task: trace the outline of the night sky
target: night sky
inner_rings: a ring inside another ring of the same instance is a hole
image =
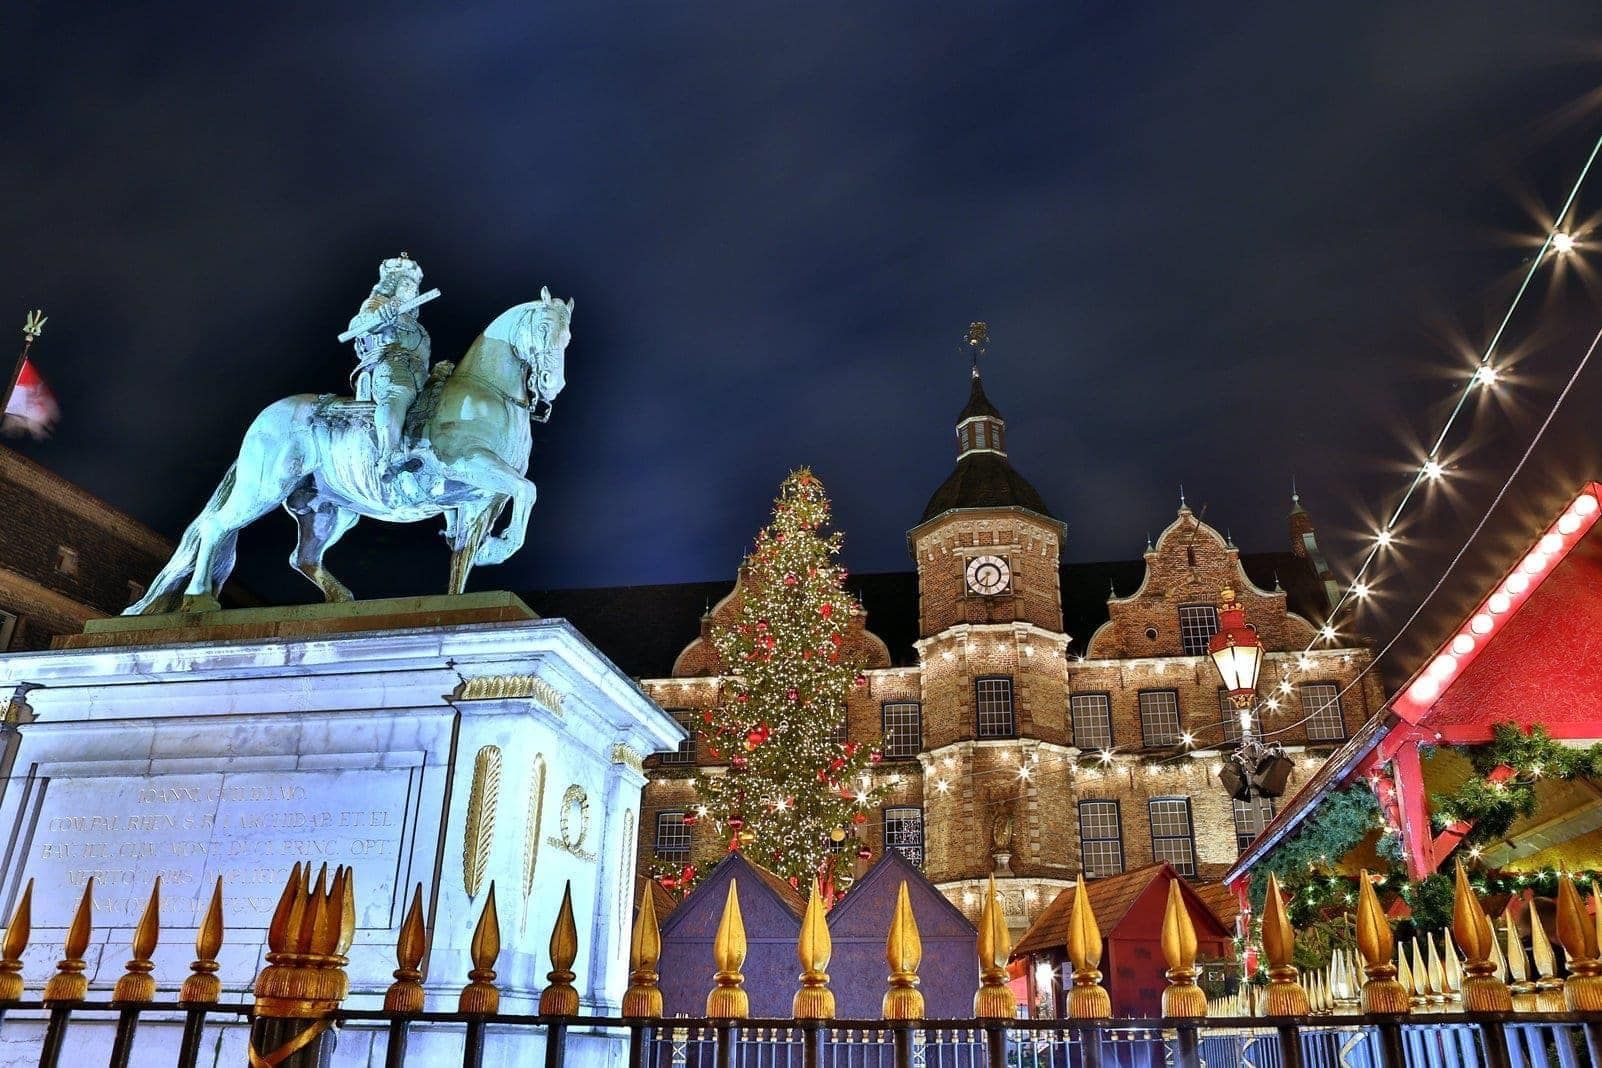
[[[0,78],[0,320],[40,305],[51,317],[37,357],[66,414],[55,439],[22,450],[168,535],[177,535],[228,464],[252,415],[283,394],[343,389],[352,353],[334,340],[371,285],[377,260],[407,248],[445,295],[423,312],[438,357],[455,357],[499,310],[550,288],[577,301],[565,392],[537,437],[531,473],[540,490],[527,548],[508,565],[475,573],[480,589],[591,586],[730,577],[787,469],[810,463],[834,493],[849,566],[860,572],[909,568],[903,535],[953,463],[951,424],[968,390],[961,336],[972,318],[992,325],[984,381],[1008,420],[1011,457],[1069,527],[1066,559],[1131,558],[1172,519],[1180,486],[1246,549],[1281,549],[1293,476],[1337,559],[1351,561],[1357,531],[1395,495],[1495,322],[1524,262],[1601,129],[1602,11],[1593,0],[1530,4],[1445,0],[1238,12],[1217,4],[908,5],[484,4],[422,12],[403,5],[141,5],[91,14],[66,4],[12,5]],[[1450,443],[1452,477],[1413,514],[1401,563],[1379,573],[1380,609],[1363,627],[1383,636],[1425,591],[1500,484],[1601,319],[1595,290],[1574,270],[1542,280],[1508,337],[1517,364],[1503,403],[1478,406]],[[1602,475],[1602,369],[1587,373],[1442,604],[1456,607],[1581,477]],[[436,591],[449,563],[435,524],[386,529],[365,521],[328,559],[360,596]],[[308,599],[315,591],[286,568],[292,524],[271,516],[245,535],[240,577],[270,600]],[[1602,172],[1579,200],[1581,218],[1602,210]]]

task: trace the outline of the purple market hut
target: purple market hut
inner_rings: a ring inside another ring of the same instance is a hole
[[[905,880],[923,948],[922,964],[919,970],[928,1019],[962,1019],[972,1014],[974,993],[978,986],[977,932],[962,913],[895,849],[889,849],[861,876],[827,917],[834,952],[828,969],[839,1019],[879,1019],[887,980],[886,943],[900,885]]]
[[[661,925],[661,954],[658,966],[665,1015],[704,1016],[707,994],[714,984],[713,943],[725,905],[730,880],[736,881],[748,948],[743,970],[752,1018],[788,1018],[799,972],[797,946],[806,899],[783,879],[751,862],[737,852],[724,858],[704,880],[675,906]]]

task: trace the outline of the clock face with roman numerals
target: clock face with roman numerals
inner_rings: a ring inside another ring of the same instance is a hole
[[[967,585],[972,592],[987,596],[998,594],[1007,590],[1010,584],[1011,575],[1009,566],[1003,558],[991,554],[973,558],[967,566],[965,574]]]

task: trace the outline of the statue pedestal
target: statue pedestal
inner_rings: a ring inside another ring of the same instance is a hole
[[[353,866],[357,906],[347,1007],[378,1007],[395,967],[395,942],[414,884],[423,885],[428,1009],[453,1009],[470,967],[468,947],[492,881],[495,885],[503,948],[496,965],[504,1012],[533,1012],[549,965],[546,949],[565,883],[571,881],[580,942],[576,983],[586,1012],[616,1012],[625,985],[643,756],[676,746],[682,730],[563,619],[541,620],[510,595],[494,594],[96,621],[56,651],[0,657],[0,693],[27,682],[33,717],[15,735],[0,798],[0,923],[8,919],[26,879],[34,879],[33,937],[23,961],[30,998],[58,960],[67,925],[88,877],[94,876],[94,935],[87,956],[91,1000],[105,1000],[127,961],[129,941],[156,875],[162,876],[161,938],[154,958],[159,1000],[170,1000],[190,968],[196,926],[218,877],[223,880],[225,937],[220,959],[225,1001],[246,1000],[263,957],[266,928],[293,862]],[[10,1013],[0,1034],[0,1064],[36,1062],[23,1015]],[[135,1061],[164,1064],[167,1030],[153,1020],[142,1026]],[[364,1031],[346,1029],[334,1064],[366,1062]],[[71,1027],[67,1055],[101,1029],[86,1023]]]

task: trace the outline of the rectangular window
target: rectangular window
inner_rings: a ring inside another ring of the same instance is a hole
[[[920,807],[892,807],[884,809],[884,845],[886,849],[894,849],[910,862],[921,868],[924,858],[923,812]]]
[[[656,817],[654,848],[655,855],[659,857],[683,857],[689,853],[691,845],[691,828],[684,823],[685,812],[678,810],[659,812]]]
[[[1320,682],[1302,684],[1298,688],[1304,715],[1307,719],[1307,737],[1309,741],[1341,741],[1347,738],[1340,704],[1338,687],[1334,683]]]
[[[888,702],[882,705],[882,727],[885,740],[883,756],[888,759],[914,759],[922,748],[921,704],[917,702]]]
[[[981,738],[1003,738],[1015,736],[1016,732],[1013,704],[1013,678],[1005,676],[993,676],[976,678],[977,735]]]
[[[842,746],[848,741],[848,725],[845,719],[841,719],[829,733],[828,738],[831,742]]]
[[[1113,748],[1114,740],[1110,711],[1110,697],[1104,693],[1077,693],[1070,696],[1071,727],[1074,746],[1082,750]]]
[[[693,711],[684,709],[666,709],[689,733],[689,737],[679,743],[675,750],[659,753],[658,763],[662,766],[677,766],[694,765],[696,761],[696,736],[693,724]]]
[[[1149,801],[1149,814],[1154,860],[1168,862],[1181,874],[1189,877],[1195,875],[1195,852],[1189,798],[1157,798]]]
[[[1219,628],[1218,610],[1213,605],[1187,605],[1178,607],[1179,624],[1183,656],[1207,656],[1209,640]]]
[[[1275,799],[1258,797],[1248,801],[1234,800],[1233,807],[1238,851],[1244,851],[1267,826],[1275,816]]]
[[[58,572],[69,575],[77,575],[79,568],[79,554],[77,550],[66,546],[58,546],[55,566]]]
[[[1081,848],[1081,868],[1087,879],[1120,874],[1124,869],[1119,802],[1111,800],[1083,800],[1078,803],[1078,813]]]
[[[13,637],[17,618],[16,614],[0,610],[0,652],[7,650]]]
[[[1179,742],[1181,730],[1177,692],[1172,690],[1141,690],[1138,695],[1143,744],[1148,747],[1173,746]]]
[[[1239,742],[1242,736],[1240,721],[1240,711],[1230,702],[1228,691],[1220,686],[1218,690],[1218,695],[1222,733],[1222,741],[1226,743]]]

